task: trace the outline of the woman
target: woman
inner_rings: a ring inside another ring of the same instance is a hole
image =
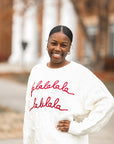
[[[24,144],[88,144],[88,134],[95,132],[101,129],[108,121],[113,114],[114,106],[114,100],[112,96],[101,81],[91,72],[83,66],[72,61],[70,62],[65,59],[70,50],[71,45],[73,37],[71,30],[68,27],[59,25],[53,28],[50,33],[47,45],[48,53],[50,57],[50,61],[45,64],[39,64],[35,66],[32,70],[29,78],[27,90],[25,111],[24,126]]]

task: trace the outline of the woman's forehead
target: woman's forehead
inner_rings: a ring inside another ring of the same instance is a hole
[[[48,38],[51,40],[61,40],[69,42],[70,40],[67,35],[66,35],[62,32],[57,32],[53,34]]]

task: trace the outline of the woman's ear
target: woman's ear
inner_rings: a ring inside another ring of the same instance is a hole
[[[49,45],[48,47],[48,41],[47,43],[47,48],[46,48],[48,52]]]
[[[67,54],[70,55],[71,53],[69,50]]]
[[[48,42],[47,44],[47,50],[48,48]]]
[[[48,44],[49,45],[47,40],[47,49],[48,48],[49,48]]]
[[[71,46],[70,46],[67,53],[69,56],[71,53]]]
[[[71,50],[71,45],[68,50],[69,53]]]

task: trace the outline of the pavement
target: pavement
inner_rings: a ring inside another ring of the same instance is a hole
[[[9,80],[1,77],[3,76],[1,75],[14,74],[12,73],[16,74],[20,73],[29,72],[31,68],[26,69],[22,66],[16,65],[10,65],[7,63],[0,63],[0,105],[10,108],[15,111],[22,113],[24,113],[25,100],[26,90],[26,85],[12,80]],[[22,144],[23,142],[22,143],[22,138],[20,139],[12,139],[0,140],[0,144]]]
[[[18,82],[13,81],[1,78],[0,79],[0,104],[6,107],[8,107],[15,110],[19,112],[24,112],[25,97],[26,91],[26,85],[18,83]]]
[[[22,84],[19,83],[14,81],[1,78],[0,79],[0,105],[10,108],[13,110],[17,111],[18,112],[24,113],[25,98],[26,90],[26,85]],[[9,140],[5,139],[7,140],[0,140],[0,144],[22,144],[22,139],[7,139]]]
[[[26,85],[24,84],[19,83],[11,80],[5,79],[1,77],[0,78],[0,105],[2,105],[6,107],[8,107],[19,112],[24,113],[25,98],[26,90]],[[114,114],[109,122],[100,132],[90,135],[90,144],[114,144]],[[5,140],[0,140],[0,144],[22,144],[22,139],[7,139]],[[19,72],[16,68],[10,69],[9,67],[9,70],[6,67],[7,71],[5,71],[5,69],[3,65],[2,64],[2,68],[0,65],[0,72],[4,72],[8,73],[6,72],[11,71],[9,72],[15,71],[13,72],[17,71]]]
[[[0,144],[22,144],[22,139],[12,139],[10,140],[0,140]]]

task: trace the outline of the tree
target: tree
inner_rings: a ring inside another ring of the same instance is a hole
[[[92,50],[93,50],[94,58],[92,62],[95,69],[103,69],[105,65],[105,60],[107,56],[108,38],[109,33],[108,29],[109,23],[109,8],[111,0],[81,0],[83,1],[77,0],[71,0],[74,6],[74,8],[78,16],[79,22],[81,26],[87,40],[91,46]],[[83,18],[85,16],[89,16],[91,15],[97,15],[98,21],[98,23],[97,27],[98,31],[96,37],[96,46],[92,44],[91,38],[88,34],[86,27],[84,23]]]
[[[98,26],[97,43],[96,47],[97,46],[96,50],[97,48],[97,63],[99,60],[99,66],[102,68],[104,68],[105,64],[105,60],[107,56],[107,50],[109,38],[109,27],[108,29],[109,25],[109,6],[110,0],[100,0],[100,2],[99,0],[97,4],[98,6],[98,17],[99,21]]]

